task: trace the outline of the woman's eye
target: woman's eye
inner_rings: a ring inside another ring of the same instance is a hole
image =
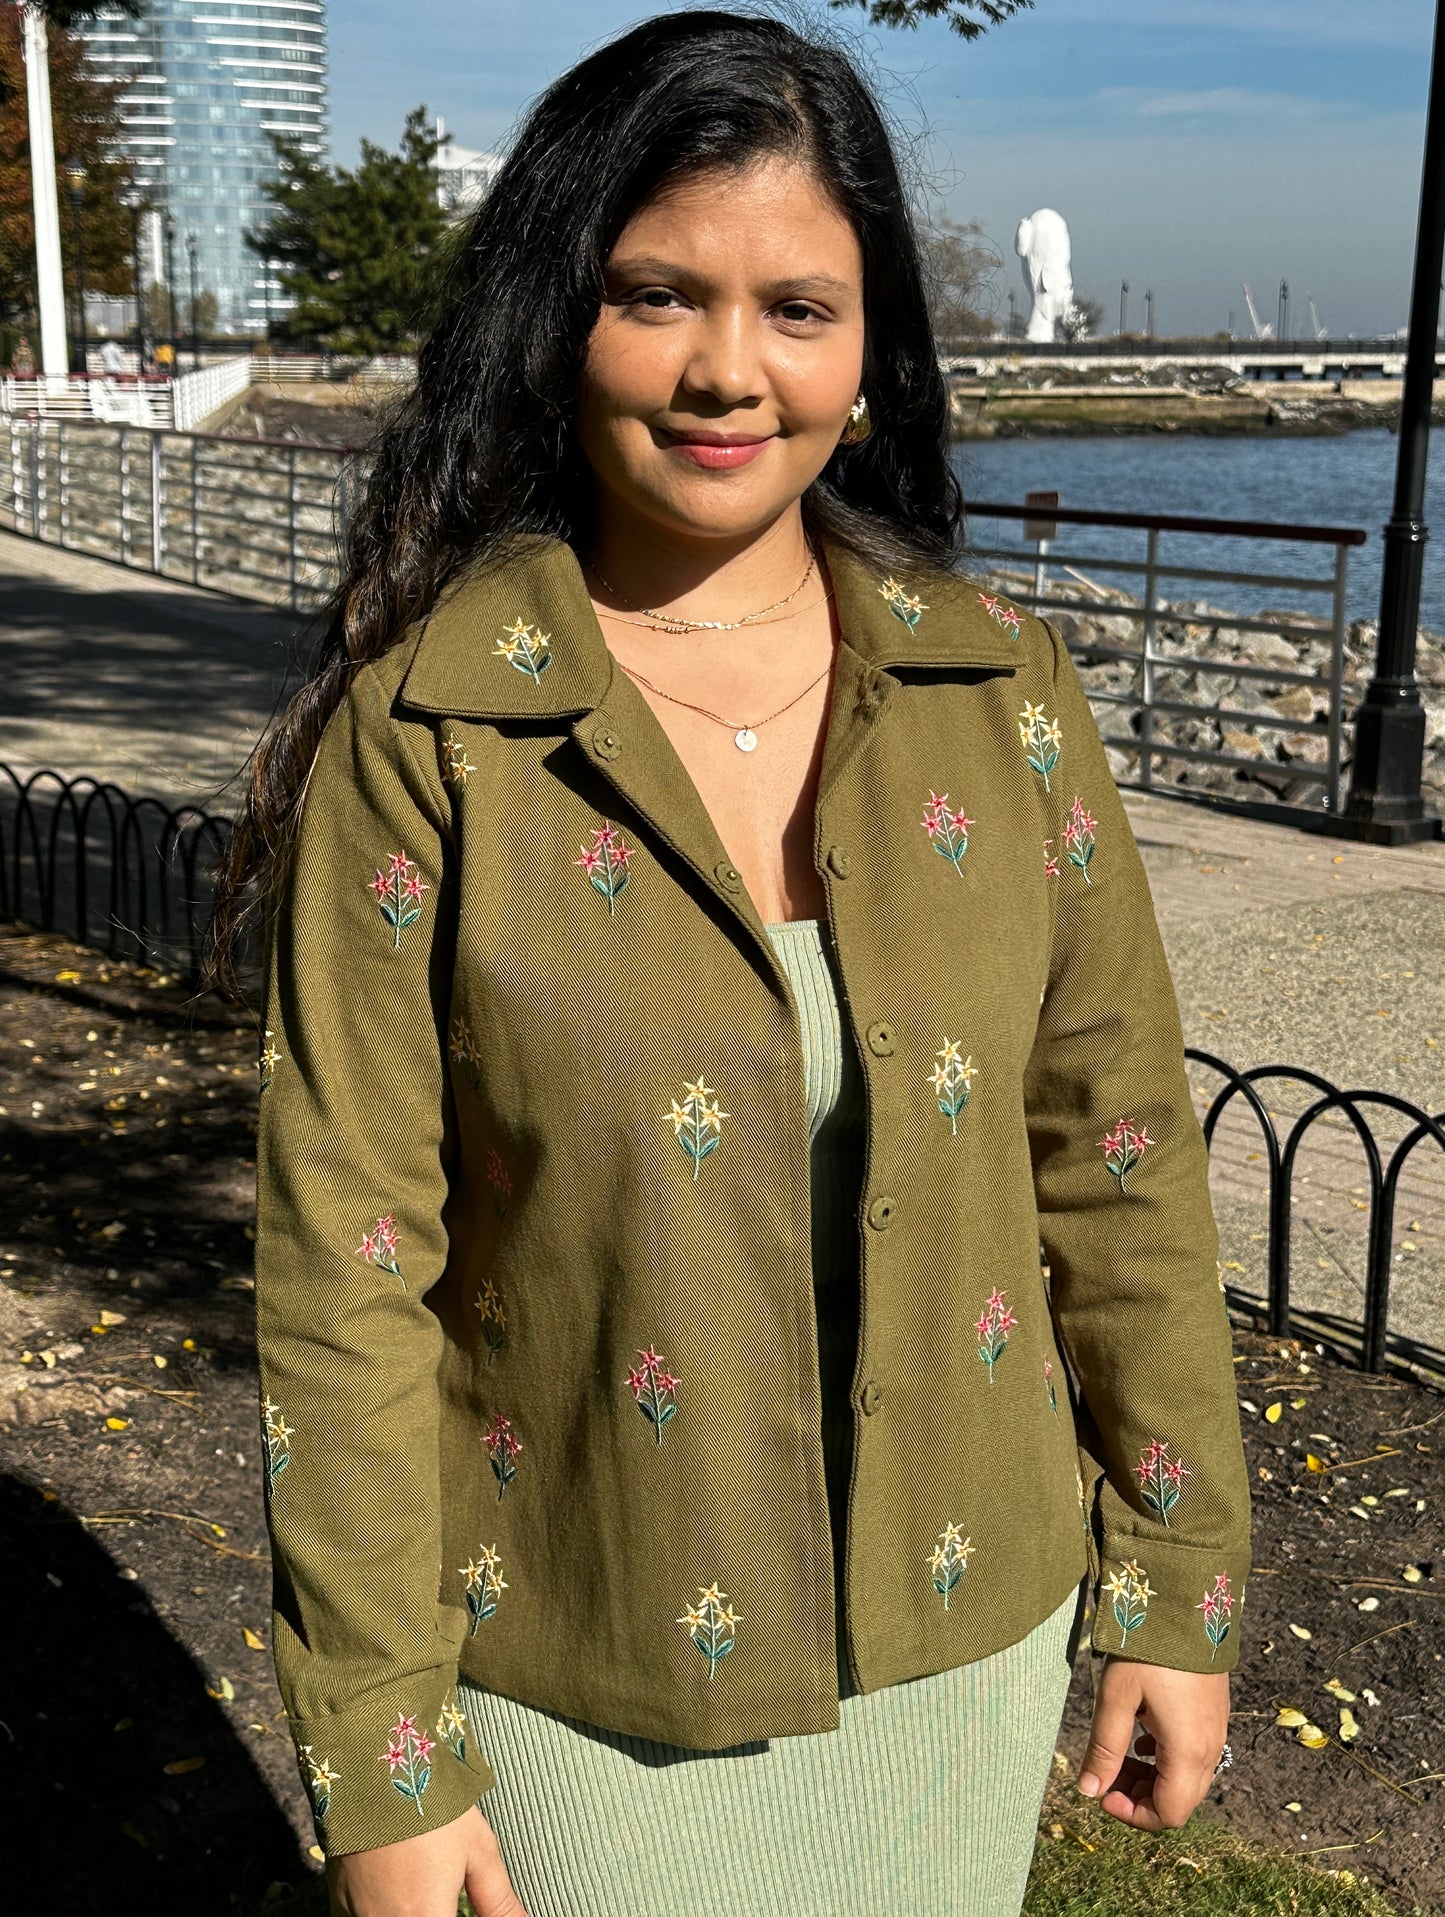
[[[666,310],[668,306],[677,301],[679,297],[672,289],[654,287],[641,289],[629,297],[626,303],[635,306],[645,306],[653,310]]]
[[[785,302],[777,310],[780,316],[790,324],[802,324],[820,320],[824,317],[817,309],[802,301]]]

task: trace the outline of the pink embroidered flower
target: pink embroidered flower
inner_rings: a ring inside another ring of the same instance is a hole
[[[593,846],[582,848],[582,857],[573,862],[583,868],[593,887],[608,900],[609,915],[615,914],[615,901],[628,882],[627,866],[635,851],[623,842],[619,830],[606,820],[603,827],[592,829]]]
[[[1021,627],[1020,615],[996,597],[980,592],[978,596],[981,604],[989,614],[1008,634],[1011,639],[1016,640],[1020,637]]]
[[[1086,883],[1091,883],[1088,868],[1094,854],[1095,844],[1093,833],[1096,820],[1083,806],[1081,798],[1076,794],[1063,834],[1069,858],[1083,873]]]
[[[397,1257],[398,1231],[393,1216],[387,1215],[379,1219],[373,1232],[364,1233],[356,1254],[368,1262],[401,1278],[404,1291],[406,1286]]]
[[[1057,1416],[1058,1410],[1056,1392],[1052,1379],[1054,1368],[1051,1360],[1046,1357],[1043,1361],[1043,1374],[1051,1408]]]
[[[653,1424],[657,1443],[662,1443],[662,1426],[676,1414],[675,1398],[677,1379],[665,1369],[658,1354],[650,1347],[639,1353],[643,1363],[638,1367],[629,1367],[626,1381],[632,1391],[639,1409]]]
[[[384,872],[379,868],[370,884],[383,917],[393,928],[393,949],[399,948],[402,930],[421,915],[421,892],[430,888],[420,879],[419,872],[403,851],[388,855],[388,869]]]
[[[523,1447],[514,1434],[510,1419],[499,1413],[493,1417],[484,1436],[493,1471],[499,1481],[499,1501],[515,1474],[515,1459]]]
[[[930,789],[930,798],[921,821],[936,852],[949,860],[962,876],[962,861],[968,847],[967,829],[976,822],[967,816],[963,807],[949,810],[947,793],[940,795]]]
[[[1170,1512],[1178,1500],[1183,1477],[1192,1474],[1181,1460],[1168,1458],[1168,1443],[1153,1439],[1143,1452],[1134,1470],[1139,1480],[1144,1502],[1167,1526]]]
[[[494,1211],[499,1219],[505,1216],[512,1191],[511,1179],[496,1148],[488,1147],[485,1163],[485,1172],[488,1182],[492,1186]]]
[[[390,1780],[397,1791],[416,1805],[419,1817],[424,1815],[421,1799],[431,1776],[430,1755],[435,1747],[433,1741],[417,1729],[415,1716],[407,1717],[399,1715],[397,1724],[388,1732],[388,1747],[379,1760],[388,1763]]]
[[[1011,1307],[1005,1306],[1003,1293],[996,1288],[991,1294],[975,1327],[978,1339],[978,1356],[987,1366],[990,1385],[994,1382],[994,1368],[1006,1345],[1008,1333],[1018,1321]]]
[[[1127,1118],[1121,1118],[1113,1131],[1098,1143],[1105,1153],[1105,1162],[1109,1171],[1118,1178],[1121,1194],[1126,1194],[1125,1177],[1140,1161],[1144,1152],[1154,1141],[1149,1139],[1144,1127],[1134,1128]]]
[[[1045,856],[1045,878],[1059,876],[1060,868],[1058,856],[1050,853],[1049,848],[1053,842],[1052,835],[1043,841]]]
[[[1222,1572],[1216,1576],[1213,1590],[1206,1589],[1203,1600],[1194,1607],[1203,1610],[1203,1621],[1206,1634],[1212,1646],[1211,1659],[1213,1663],[1219,1647],[1228,1635],[1234,1602],[1228,1574]]]

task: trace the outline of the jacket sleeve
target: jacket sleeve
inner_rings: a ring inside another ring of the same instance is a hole
[[[1092,1648],[1183,1670],[1218,1671],[1234,1667],[1250,1556],[1249,1493],[1203,1133],[1191,1102],[1178,1005],[1142,861],[1081,681],[1063,639],[1045,622],[1053,649],[1052,705],[1042,717],[1059,755],[1048,773],[1057,895],[1054,947],[1024,1089],[1041,1240],[1049,1269],[1054,1329],[1078,1386],[1080,1450],[1097,1454],[1098,1496],[1090,1517],[1091,1555],[1097,1579]]]
[[[363,667],[324,731],[303,798],[294,867],[268,931],[257,1163],[256,1292],[267,1519],[273,1554],[273,1659],[321,1843],[333,1855],[382,1846],[454,1820],[494,1783],[492,1770],[470,1747],[454,1688],[466,1615],[441,1601],[438,1360],[443,1339],[426,1297],[448,1253],[443,1217],[452,1131],[445,1056],[451,878],[443,796],[421,771],[371,669]]]

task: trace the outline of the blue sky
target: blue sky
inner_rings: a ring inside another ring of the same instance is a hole
[[[1142,322],[1142,292],[1152,286],[1160,332],[1246,325],[1241,282],[1247,279],[1265,316],[1273,316],[1280,276],[1289,278],[1299,332],[1308,326],[1307,293],[1333,336],[1391,331],[1406,320],[1433,13],[1432,0],[1037,0],[1036,9],[968,46],[936,23],[909,33],[869,28],[861,11],[816,9],[829,31],[849,35],[917,159],[937,210],[981,220],[1005,257],[1001,291],[1021,284],[1011,242],[1019,218],[1044,204],[1058,208],[1073,229],[1075,285],[1101,301],[1116,325],[1120,279],[1131,281],[1131,319]],[[333,157],[349,164],[363,135],[394,145],[408,107],[424,101],[461,143],[486,148],[503,139],[526,103],[587,49],[658,8],[612,0],[411,0],[402,12],[380,0],[333,0],[329,9]]]

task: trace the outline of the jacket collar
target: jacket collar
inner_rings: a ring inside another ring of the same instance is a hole
[[[591,605],[580,565],[570,546],[556,537],[533,535],[502,561],[452,583],[430,613],[401,684],[401,699],[416,710],[458,717],[495,718],[551,717],[588,712],[603,703],[613,678],[613,659]],[[823,554],[833,585],[843,639],[868,662],[879,668],[1017,667],[1020,651],[1017,629],[998,600],[986,603],[976,584],[936,568],[919,567],[899,578],[885,578],[834,541],[822,541]]]

